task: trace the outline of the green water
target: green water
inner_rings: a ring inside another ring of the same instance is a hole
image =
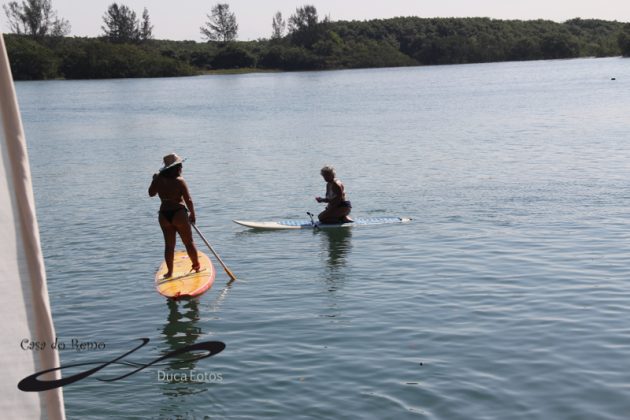
[[[630,411],[628,358],[630,351],[629,221],[630,120],[630,60],[617,58],[391,69],[211,76],[172,79],[27,82],[17,84],[27,139],[55,327],[60,341],[103,342],[104,350],[78,352],[69,348],[60,352],[63,364],[110,360],[136,347],[143,336],[151,341],[124,361],[144,365],[182,346],[209,341],[225,342],[225,351],[207,359],[171,358],[116,382],[99,381],[133,371],[129,365],[115,365],[63,389],[68,418],[218,418],[623,419]],[[162,237],[157,221],[158,202],[146,195],[151,176],[161,165],[162,156],[173,151],[188,158],[183,169],[197,209],[198,226],[238,278],[233,284],[219,266],[216,285],[198,300],[169,303],[155,292],[151,279],[162,258]],[[362,227],[333,231],[254,232],[232,223],[231,219],[262,220],[301,218],[322,208],[313,200],[325,190],[318,169],[332,163],[345,184],[357,217],[406,216],[414,218],[411,224]],[[202,381],[181,380],[193,371]]]

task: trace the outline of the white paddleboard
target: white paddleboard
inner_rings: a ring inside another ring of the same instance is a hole
[[[289,229],[317,229],[340,228],[345,228],[354,226],[377,225],[382,224],[403,223],[410,222],[412,218],[396,217],[373,217],[369,218],[357,218],[351,223],[324,224],[305,219],[301,220],[286,220],[261,222],[255,221],[232,220],[237,224],[254,229],[268,230]]]

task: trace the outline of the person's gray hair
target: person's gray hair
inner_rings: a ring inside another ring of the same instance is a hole
[[[329,173],[333,175],[333,176],[336,174],[335,169],[332,165],[326,165],[321,169],[320,173],[322,174]]]

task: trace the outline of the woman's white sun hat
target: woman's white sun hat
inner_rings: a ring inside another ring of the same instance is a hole
[[[164,166],[158,170],[160,171],[158,172],[162,172],[170,168],[179,164],[183,163],[186,159],[183,159],[180,157],[175,153],[172,153],[167,155],[163,157]]]

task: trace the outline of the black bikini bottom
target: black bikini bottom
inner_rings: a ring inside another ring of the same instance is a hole
[[[159,214],[163,216],[167,219],[169,223],[172,223],[175,214],[182,210],[188,212],[187,208],[182,206],[174,209],[162,210],[159,211]]]

